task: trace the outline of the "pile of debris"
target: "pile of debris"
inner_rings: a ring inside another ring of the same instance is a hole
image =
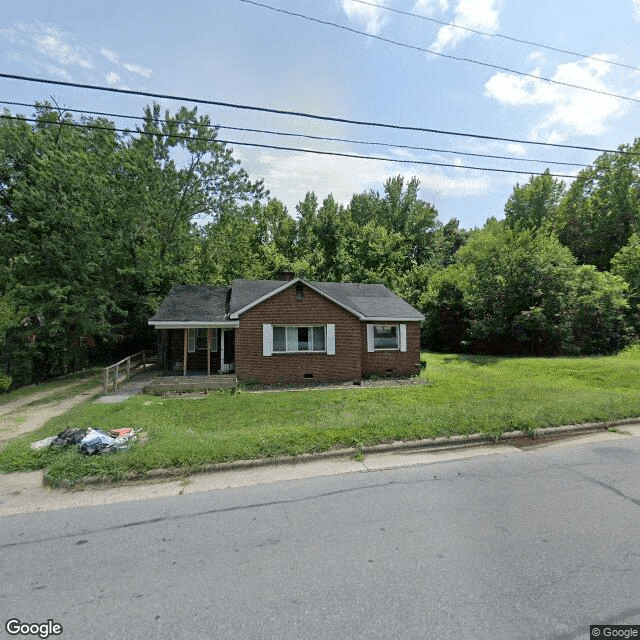
[[[86,455],[93,455],[128,449],[129,447],[126,443],[137,438],[136,431],[131,428],[116,429],[107,432],[89,427],[85,430],[79,429],[67,428],[56,436],[51,436],[31,444],[31,448],[35,450],[53,447],[77,446],[80,452]]]

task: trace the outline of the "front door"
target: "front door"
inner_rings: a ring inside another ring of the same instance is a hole
[[[221,351],[220,355],[221,369],[221,373],[227,373],[235,370],[235,333],[234,329],[221,329]]]

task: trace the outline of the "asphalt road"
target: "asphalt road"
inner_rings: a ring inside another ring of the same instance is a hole
[[[640,438],[623,438],[615,442],[542,449],[507,455],[501,454],[386,471],[361,472],[148,500],[0,517],[0,611],[3,637],[12,637],[4,629],[6,619],[43,623],[50,619],[62,626],[63,640],[212,638],[265,639],[530,639],[575,640],[589,637],[589,624],[640,624]]]

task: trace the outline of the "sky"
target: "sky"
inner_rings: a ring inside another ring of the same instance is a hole
[[[345,206],[353,194],[371,190],[382,193],[386,178],[398,175],[420,179],[420,197],[435,207],[442,223],[456,217],[464,228],[481,227],[489,217],[502,218],[504,205],[515,185],[527,182],[531,173],[548,169],[566,182],[599,155],[598,151],[529,144],[533,142],[607,149],[633,141],[640,133],[640,0],[538,0],[534,3],[520,0],[350,0],[194,0],[183,4],[161,0],[115,1],[5,0],[0,18],[0,73],[134,90],[402,127],[380,127],[201,104],[198,111],[209,115],[253,179],[263,178],[271,196],[283,201],[292,215],[309,190],[321,201],[330,194]],[[29,103],[53,98],[60,107],[139,116],[152,98],[0,78],[0,101]],[[243,143],[306,149],[344,155],[324,155],[248,146]],[[162,99],[159,104],[173,113],[187,101]],[[232,130],[228,127],[268,130],[289,136]],[[30,115],[31,108],[0,104],[14,112]],[[133,127],[136,121],[116,119],[119,125]],[[374,156],[380,159],[352,158],[345,155]]]

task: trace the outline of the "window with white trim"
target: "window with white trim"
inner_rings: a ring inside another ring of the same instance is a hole
[[[321,326],[273,326],[273,353],[304,352],[326,352],[326,342],[325,325]]]
[[[374,350],[395,350],[399,349],[399,334],[398,325],[373,325]]]
[[[193,353],[197,351],[206,351],[208,342],[208,333],[209,329],[205,328],[188,328],[188,352]],[[217,352],[217,329],[211,329],[211,352]]]

